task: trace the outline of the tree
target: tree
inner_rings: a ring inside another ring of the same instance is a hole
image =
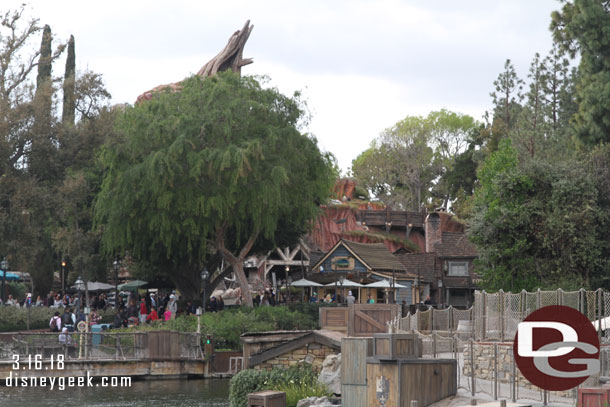
[[[450,172],[457,157],[466,150],[469,142],[469,134],[478,125],[472,117],[443,109],[439,111],[431,112],[427,117],[409,116],[387,129],[372,143],[371,147],[354,160],[352,164],[352,171],[359,184],[365,187],[374,195],[389,205],[395,205],[412,210],[420,210],[424,203],[428,203],[432,197],[438,197],[437,205],[447,207],[454,198],[451,194],[452,189],[445,176]]]
[[[66,130],[59,124],[56,107],[53,102],[56,90],[53,85],[52,64],[60,55],[64,45],[53,48],[50,28],[40,29],[37,18],[26,20],[22,9],[0,15],[0,231],[3,237],[0,241],[0,255],[7,257],[14,268],[31,274],[36,292],[42,294],[51,289],[54,271],[58,269],[62,256],[71,256],[70,266],[79,264],[78,257],[87,253],[69,249],[57,236],[67,236],[61,230],[77,223],[65,214],[73,208],[77,208],[79,224],[83,237],[92,231],[88,228],[93,222],[82,219],[90,215],[90,202],[78,200],[88,194],[73,193],[83,189],[79,182],[86,179],[88,188],[95,189],[95,177],[87,176],[94,165],[95,149],[109,132],[96,121],[80,121]],[[83,87],[81,78],[76,78],[77,103],[88,94],[99,93],[99,89]],[[92,269],[79,268],[74,271],[80,273]],[[74,232],[74,242],[82,243]],[[98,260],[97,269],[105,264]],[[39,40],[40,47],[34,46]]]
[[[608,267],[602,256],[608,251],[608,240],[605,236],[608,220],[607,209],[599,205],[597,180],[594,174],[587,170],[586,160],[568,160],[558,161],[530,160],[519,163],[517,152],[507,139],[502,142],[499,149],[489,156],[479,171],[480,186],[475,193],[469,232],[471,240],[476,244],[480,255],[479,271],[483,276],[485,286],[490,289],[531,290],[537,287],[547,287],[570,281],[592,288],[592,282],[608,272]]]
[[[66,124],[74,124],[75,114],[75,46],[74,37],[71,35],[69,40],[64,77],[63,90],[63,104],[62,123],[65,127]]]
[[[493,124],[501,138],[502,135],[507,136],[513,128],[519,112],[520,112],[520,104],[523,96],[522,91],[523,81],[517,75],[514,66],[511,61],[507,59],[504,66],[504,70],[493,83],[495,87],[495,91],[491,93],[494,105],[494,121],[499,121]]]
[[[603,0],[575,0],[571,2],[565,2],[562,10],[553,12],[551,27],[555,40],[574,57],[576,53],[580,54],[580,60],[576,90],[578,110],[574,116],[574,129],[575,133],[583,143],[591,145],[610,140],[610,29],[610,2]]]
[[[291,230],[304,231],[317,214],[319,205],[328,199],[333,180],[330,160],[319,151],[315,139],[302,134],[297,127],[302,114],[298,97],[288,98],[274,89],[263,89],[255,79],[224,71],[206,79],[194,77],[182,82],[181,92],[156,94],[151,100],[127,109],[118,119],[118,137],[107,144],[101,156],[105,175],[95,208],[96,222],[103,227],[103,242],[107,252],[126,251],[135,258],[166,270],[172,280],[186,297],[197,298],[200,285],[199,274],[212,253],[219,252],[230,265],[241,287],[245,304],[252,305],[251,295],[243,268],[243,261],[253,248],[265,241],[275,242]]]

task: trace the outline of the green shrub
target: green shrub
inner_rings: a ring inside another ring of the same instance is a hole
[[[281,389],[289,389],[292,398],[297,397],[301,394],[324,395],[329,395],[328,390],[317,383],[317,374],[309,364],[302,364],[288,368],[275,368],[271,370],[254,370],[250,369],[241,371],[231,379],[230,391],[229,398],[231,407],[247,407],[247,394],[262,390]]]
[[[316,381],[313,383],[300,383],[302,382],[284,384],[274,388],[274,390],[286,392],[287,407],[296,407],[298,402],[303,399],[310,397],[322,397],[324,396],[331,397],[333,392],[330,392],[326,386]]]
[[[0,332],[10,332],[27,330],[28,307],[4,306],[0,306]],[[42,329],[49,328],[49,323],[51,318],[57,310],[62,315],[64,308],[54,308],[31,306],[29,310],[30,329]],[[112,308],[105,311],[98,311],[98,315],[102,316],[102,322],[109,323],[113,322],[114,314]]]
[[[253,308],[247,307],[239,307],[231,308],[218,312],[207,312],[201,318],[201,324],[202,334],[209,334],[213,336],[216,348],[239,350],[243,347],[240,340],[241,335],[248,332],[261,332],[277,330],[306,330],[317,329],[319,325],[319,304],[304,304],[291,306],[279,306],[275,307],[265,306]],[[196,332],[197,326],[197,317],[184,315],[166,322],[159,322],[152,324],[146,324],[132,329],[144,330],[157,329],[165,329],[183,332]]]

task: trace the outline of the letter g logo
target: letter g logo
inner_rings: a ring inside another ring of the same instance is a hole
[[[517,365],[522,374],[533,384],[543,389],[550,390],[565,390],[575,387],[584,381],[589,375],[599,372],[599,343],[597,334],[591,322],[581,313],[571,308],[562,306],[548,306],[535,311],[519,324],[515,338],[513,350]]]

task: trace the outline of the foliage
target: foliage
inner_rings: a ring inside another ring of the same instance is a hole
[[[406,209],[418,210],[434,196],[440,205],[447,207],[452,199],[450,186],[443,177],[452,169],[455,158],[464,151],[468,143],[468,134],[478,125],[472,117],[443,109],[439,111],[431,112],[426,118],[409,116],[387,129],[372,143],[371,147],[355,159],[352,164],[352,171],[359,184],[365,187],[375,196],[390,205],[398,205]]]
[[[565,2],[561,11],[553,12],[551,27],[556,41],[574,57],[577,52],[580,56],[576,86],[578,109],[573,119],[575,133],[584,144],[594,145],[601,141],[610,141],[610,29],[610,6],[607,1],[599,0],[576,0]]]
[[[231,72],[224,72],[204,80],[196,76],[183,81],[181,92],[156,94],[153,99],[125,110],[118,120],[119,137],[106,145],[100,160],[106,172],[95,210],[98,223],[104,225],[103,242],[108,252],[128,250],[136,259],[148,262],[168,271],[170,277],[186,297],[197,298],[201,282],[199,274],[211,251],[221,251],[237,276],[246,305],[252,302],[243,270],[243,260],[253,246],[260,251],[288,242],[293,242],[308,229],[309,223],[318,213],[318,206],[328,198],[332,181],[332,159],[320,152],[315,139],[301,133],[297,126],[303,113],[297,96],[290,98],[280,94],[276,89],[264,89],[253,77],[241,77]]]
[[[13,332],[26,330],[28,315],[28,307],[6,306],[0,306],[0,332]],[[29,309],[30,329],[45,329],[49,328],[49,321],[56,311],[63,313],[63,308],[42,307],[38,306],[31,306]],[[102,322],[107,323],[111,322],[113,317],[111,308],[105,311],[99,311],[98,313],[102,318]]]
[[[276,330],[309,330],[318,328],[319,313],[317,304],[304,304],[299,306],[290,307],[282,306],[273,307],[265,306],[253,308],[249,307],[230,308],[217,312],[207,312],[201,318],[201,328],[203,333],[212,335],[214,339],[216,348],[239,350],[242,346],[240,339],[241,335],[248,332],[262,332]],[[197,316],[183,316],[164,322],[159,321],[155,323],[138,326],[136,330],[151,330],[164,329],[185,332],[195,332],[197,327]]]
[[[285,388],[290,386],[291,396],[293,398],[301,394],[306,394],[310,392],[320,393],[323,395],[328,395],[328,391],[317,382],[317,373],[310,364],[302,363],[302,364],[286,368],[275,368],[271,370],[257,370],[249,369],[241,371],[231,379],[230,393],[229,398],[231,407],[243,407],[247,406],[247,394],[262,390]]]
[[[310,397],[322,397],[324,396],[331,397],[332,394],[325,385],[319,382],[307,383],[300,381],[295,383],[287,383],[276,386],[273,390],[282,391],[286,393],[287,407],[296,407],[300,400]]]
[[[0,255],[8,259],[12,269],[30,273],[35,293],[46,294],[51,287],[53,272],[57,271],[62,257],[67,258],[69,275],[68,284],[79,274],[102,269],[105,263],[98,257],[94,270],[69,261],[73,251],[61,236],[67,230],[79,229],[83,232],[71,241],[76,241],[90,232],[90,208],[87,201],[91,194],[70,195],[62,187],[81,175],[76,172],[84,171],[86,180],[91,181],[94,151],[108,132],[97,127],[97,114],[65,129],[56,115],[61,109],[56,106],[56,79],[52,74],[52,66],[65,48],[64,44],[57,45],[49,27],[41,28],[37,19],[27,20],[22,6],[19,10],[3,13],[0,20],[0,114],[0,231],[4,237],[0,243]],[[82,86],[77,78],[77,103],[93,93],[99,93],[102,83],[96,88]],[[87,253],[99,253],[99,240],[93,239],[86,245]],[[96,99],[96,112],[102,112],[105,99]],[[80,216],[66,216],[65,212],[77,208]],[[35,51],[35,44],[39,40],[41,46]],[[92,181],[86,188],[96,184]],[[33,79],[37,67],[38,75]]]
[[[475,192],[473,215],[470,220],[470,237],[479,249],[480,259],[478,270],[483,275],[485,287],[494,290],[501,288],[512,291],[551,287],[571,276],[576,281],[583,281],[585,287],[592,287],[592,280],[608,274],[608,264],[603,259],[609,245],[605,230],[608,224],[608,211],[599,203],[597,180],[582,161],[574,160],[554,162],[534,161],[518,162],[517,154],[508,141],[503,141],[498,151],[489,157],[479,172],[480,188]]]

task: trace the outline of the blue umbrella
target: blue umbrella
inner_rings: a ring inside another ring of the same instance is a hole
[[[7,272],[0,270],[0,279],[2,279],[3,277],[3,275],[5,275],[4,277],[7,280],[18,280],[20,277],[16,274],[9,272]]]

